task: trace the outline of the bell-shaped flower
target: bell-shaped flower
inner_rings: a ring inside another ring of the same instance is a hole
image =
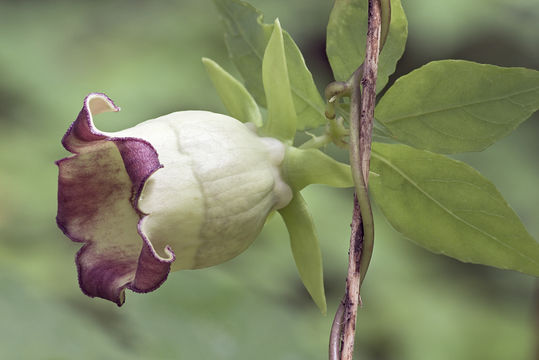
[[[249,126],[227,116],[204,111],[188,111],[178,112],[147,121],[126,130],[111,133],[98,131],[93,124],[93,116],[102,112],[119,110],[105,94],[94,93],[86,97],[82,110],[61,141],[64,147],[75,155],[58,161],[59,178],[57,223],[68,237],[84,244],[76,256],[80,287],[86,295],[108,299],[120,305],[124,302],[124,288],[139,292],[149,292],[160,286],[171,270],[203,268],[221,263],[239,254],[248,247],[260,232],[270,212],[285,207],[292,198],[292,189],[283,181],[280,168],[285,156],[285,145],[276,139],[258,136]]]
[[[292,253],[302,281],[315,302],[324,314],[326,309],[320,248],[312,220],[300,191],[309,184],[324,184],[336,187],[351,187],[353,183],[349,166],[336,161],[317,149],[320,141],[310,141],[297,148],[293,146],[296,132],[323,125],[325,118],[308,107],[323,103],[307,68],[303,68],[301,85],[310,100],[293,98],[285,59],[282,30],[277,20],[265,50],[262,68],[262,80],[268,111],[264,122],[257,104],[244,85],[210,59],[203,60],[209,75],[231,117],[203,111],[177,112],[144,122],[132,128],[114,133],[102,132],[94,127],[92,116],[102,112],[119,110],[106,95],[95,93],[88,96],[79,115],[62,140],[64,147],[75,155],[59,161],[58,225],[70,239],[84,244],[76,256],[80,287],[86,295],[105,298],[122,305],[126,288],[139,292],[152,291],[161,285],[170,271],[201,268],[221,263],[239,254],[247,248],[260,232],[269,214],[276,209],[283,219],[289,234]],[[341,141],[346,132],[332,130],[326,126],[327,134],[322,138]],[[296,61],[304,65],[301,55]]]

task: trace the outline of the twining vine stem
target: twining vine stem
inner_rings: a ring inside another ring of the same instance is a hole
[[[379,52],[385,41],[389,30],[390,8],[390,0],[369,0],[368,23],[365,62],[354,73],[347,83],[351,92],[350,109],[350,160],[355,187],[354,208],[352,221],[349,254],[349,264],[344,297],[336,313],[331,332],[329,352],[330,360],[352,360],[353,356],[354,343],[358,305],[361,304],[360,288],[366,273],[372,254],[374,239],[374,226],[371,206],[367,189],[370,161],[374,112],[376,97],[376,84]]]

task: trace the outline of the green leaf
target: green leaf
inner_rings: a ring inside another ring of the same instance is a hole
[[[300,193],[296,192],[290,204],[284,208],[279,210],[289,232],[291,248],[294,259],[302,281],[312,298],[323,314],[326,314],[327,308],[324,289],[323,278],[322,259],[318,240],[312,219],[309,213],[304,200]]]
[[[539,243],[531,237],[516,214],[505,201],[494,185],[473,168],[464,163],[436,154],[402,145],[397,145],[374,143],[372,152],[370,189],[375,201],[393,227],[407,238],[433,252],[444,254],[462,261],[483,264],[539,276]]]
[[[400,0],[391,0],[391,20],[389,32],[386,42],[379,56],[379,66],[377,82],[377,92],[379,92],[387,85],[389,78],[395,71],[398,60],[401,58],[405,50],[408,33],[408,25],[406,16]]]
[[[210,78],[230,116],[243,122],[252,122],[258,127],[262,127],[262,117],[259,109],[255,101],[243,85],[211,59],[203,58],[202,61]]]
[[[522,68],[506,68],[458,60],[445,60],[432,62],[398,79],[382,98],[376,108],[374,117],[390,131],[395,139],[406,143],[415,147],[441,153],[453,153],[471,151],[481,151],[512,131],[539,108],[539,71]]]
[[[226,30],[225,37],[228,53],[245,81],[245,86],[261,106],[267,106],[262,79],[262,64],[264,53],[273,30],[273,25],[264,24],[262,13],[250,5],[242,1],[234,0],[214,0],[217,7],[223,18]],[[325,104],[317,89],[310,72],[306,66],[304,59],[299,49],[287,32],[283,31],[284,45],[291,89],[297,117],[297,129],[302,130],[309,128],[315,128],[325,123]]]
[[[327,53],[335,79],[341,81],[346,81],[359,66],[363,63],[365,56],[367,25],[368,0],[336,0],[330,16],[327,31],[327,43],[326,47]],[[408,32],[406,17],[400,0],[391,0],[391,22],[388,37],[379,57],[379,63],[377,85],[377,92],[381,91],[387,83],[389,77],[395,70],[396,65],[404,51]]]
[[[264,55],[262,70],[264,88],[267,100],[268,110],[268,119],[263,129],[263,133],[276,138],[285,142],[292,143],[296,130],[296,115],[292,98],[286,62],[282,32],[279,21],[275,20],[274,29]]]
[[[288,183],[294,190],[298,191],[311,184],[323,184],[335,187],[353,187],[354,185],[349,165],[339,162],[317,149],[308,149],[304,150],[293,147],[288,147],[282,167],[283,175]]]
[[[272,25],[262,24],[263,14],[246,2],[234,0],[213,0],[222,17],[225,27],[225,42],[229,55],[245,81],[245,86],[253,96],[258,104],[266,107],[266,103],[262,81],[262,61],[267,44],[273,29]]]

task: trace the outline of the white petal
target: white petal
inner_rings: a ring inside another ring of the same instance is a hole
[[[177,256],[172,270],[206,267],[226,261],[244,251],[258,235],[268,215],[273,210],[284,206],[291,200],[291,190],[281,179],[278,167],[284,156],[284,145],[277,140],[260,138],[239,121],[223,115],[200,111],[188,111],[175,113],[145,122],[133,128],[123,131],[122,135],[143,138],[154,146],[164,167],[153,174],[148,180],[139,200],[139,208],[148,215],[143,221],[142,230],[158,250],[169,244]]]

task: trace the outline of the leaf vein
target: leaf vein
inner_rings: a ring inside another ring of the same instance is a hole
[[[243,27],[237,25],[240,23],[239,21],[229,9],[225,7],[224,10],[227,14],[234,22],[235,27],[238,32],[238,33],[243,40],[248,44],[252,51],[258,58],[261,62],[262,61],[263,57],[262,55],[258,53],[257,49],[248,39],[246,35],[243,30]]]
[[[517,249],[507,244],[499,239],[495,236],[485,231],[470,223],[453,212],[453,211],[437,200],[427,192],[422,189],[416,182],[400,169],[382,156],[373,151],[371,156],[375,157],[387,165],[396,172],[407,181],[414,187],[422,194],[443,210],[460,222],[483,235],[490,238],[504,247],[514,251],[522,257],[528,259],[535,264],[539,264],[536,260],[529,256],[521,252]]]
[[[468,185],[469,185],[483,192],[484,188],[475,184],[465,181],[456,180],[450,179],[438,179],[432,178],[430,179],[426,179],[423,181],[428,182],[435,182],[454,183]],[[500,199],[493,196],[487,193],[483,194],[487,196],[496,202],[500,202]]]
[[[460,109],[465,113],[478,120],[484,122],[495,125],[499,126],[503,126],[506,124],[501,124],[497,122],[490,120],[488,120],[470,111],[465,108]]]
[[[389,118],[384,120],[383,122],[386,123],[394,122],[398,121],[426,115],[453,110],[470,106],[482,104],[501,100],[505,100],[509,98],[514,96],[529,93],[538,90],[539,86],[520,91],[509,94],[506,94],[502,96],[489,99],[472,102],[458,105],[453,105],[438,109],[426,111],[421,113],[412,114],[400,117]]]

